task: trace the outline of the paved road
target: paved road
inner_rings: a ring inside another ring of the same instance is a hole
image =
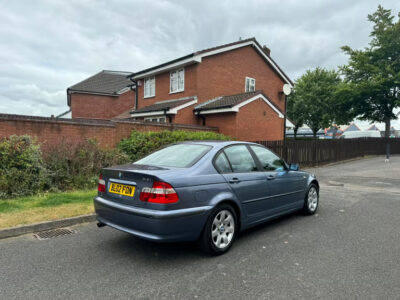
[[[366,159],[312,170],[319,176],[322,185],[320,210],[315,216],[307,217],[297,214],[252,229],[241,235],[229,253],[219,257],[208,257],[191,244],[154,244],[108,228],[99,229],[92,223],[74,227],[76,234],[43,241],[36,240],[32,235],[0,240],[0,299],[117,299],[140,298],[198,299],[313,298],[336,299],[400,299],[400,157],[394,157],[389,164],[383,163],[383,157]]]

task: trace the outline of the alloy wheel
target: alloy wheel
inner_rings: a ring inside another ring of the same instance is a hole
[[[314,212],[316,210],[318,203],[318,193],[315,187],[313,185],[309,190],[308,194],[307,203],[308,209],[312,212]]]
[[[235,223],[234,218],[231,212],[227,210],[221,210],[215,217],[212,224],[211,229],[211,237],[214,244],[217,248],[222,249],[228,247],[231,242],[233,238],[235,230]]]

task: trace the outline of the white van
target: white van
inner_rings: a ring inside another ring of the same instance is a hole
[[[381,135],[380,131],[375,130],[372,130],[368,131],[351,131],[345,132],[339,137],[342,138],[348,139],[351,138],[360,138],[367,137],[380,138],[381,136]]]

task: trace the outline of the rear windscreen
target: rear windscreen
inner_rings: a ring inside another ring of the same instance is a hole
[[[153,153],[135,162],[135,164],[139,164],[156,166],[173,167],[180,167],[182,168],[189,167],[195,163],[204,155],[211,149],[211,146],[192,144],[179,144],[167,147]]]

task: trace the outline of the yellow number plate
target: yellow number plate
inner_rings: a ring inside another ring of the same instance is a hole
[[[109,188],[109,192],[112,193],[128,196],[133,196],[135,191],[135,187],[134,186],[126,185],[115,183],[111,183]]]

